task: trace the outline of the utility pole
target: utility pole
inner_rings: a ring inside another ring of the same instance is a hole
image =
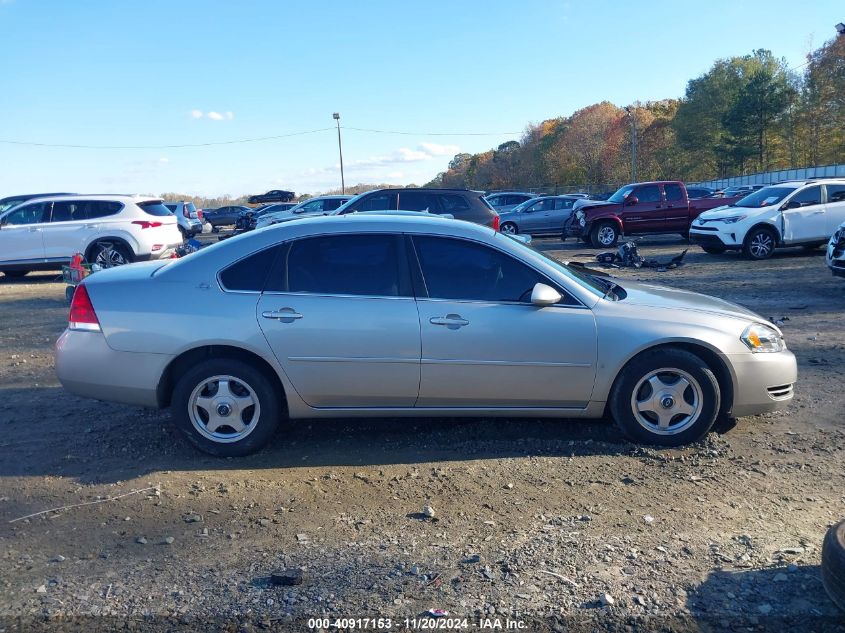
[[[345,194],[345,184],[343,162],[342,150],[341,137],[340,124],[339,126],[340,114],[336,112],[332,114],[334,119],[337,123],[338,138],[338,142],[340,162],[340,167],[342,186],[342,194]]]
[[[630,118],[631,124],[631,182],[637,182],[637,133],[636,120],[632,106],[628,106],[624,108]]]

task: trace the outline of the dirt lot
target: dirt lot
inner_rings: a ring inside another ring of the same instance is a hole
[[[139,628],[223,630],[307,630],[309,617],[391,618],[391,629],[422,628],[422,623],[405,621],[436,607],[466,621],[469,630],[509,619],[529,630],[655,629],[692,630],[845,630],[845,621],[824,593],[819,577],[820,544],[826,527],[845,515],[845,327],[845,281],[830,277],[820,252],[787,251],[766,262],[749,263],[734,255],[708,256],[692,248],[685,267],[672,271],[618,271],[619,277],[644,279],[715,295],[747,305],[765,316],[787,316],[783,331],[799,362],[800,380],[794,402],[783,414],[742,419],[733,431],[681,450],[653,450],[621,442],[612,424],[531,420],[342,420],[297,426],[255,457],[218,461],[195,452],[171,429],[167,413],[80,399],[62,392],[53,372],[52,345],[65,324],[64,287],[49,273],[0,283],[0,582],[0,629],[119,626],[128,615]],[[679,239],[653,238],[639,243],[643,255],[665,257],[683,249]],[[564,258],[585,260],[582,247],[539,239],[534,243]],[[12,522],[16,518],[50,508],[94,501],[147,488],[146,492]],[[272,571],[300,568],[302,584],[274,587],[268,579]],[[427,504],[435,510],[433,520],[420,513]]]

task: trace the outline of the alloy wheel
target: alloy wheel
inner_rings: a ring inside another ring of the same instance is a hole
[[[598,234],[598,239],[601,244],[605,246],[609,246],[613,244],[616,238],[616,234],[614,228],[610,226],[604,226],[599,229]]]
[[[99,246],[94,262],[104,268],[108,268],[123,265],[127,263],[127,261],[123,253],[111,243],[102,243]]]
[[[249,435],[256,428],[260,415],[260,404],[256,393],[252,387],[241,379],[227,375],[217,375],[205,379],[194,388],[188,400],[188,412],[192,425],[200,435],[212,441],[220,443],[230,443],[240,441]]]
[[[682,432],[694,424],[700,415],[702,407],[702,390],[697,380],[685,371],[675,368],[661,368],[650,372],[638,381],[631,396],[631,405],[633,414],[638,423],[649,432],[659,435],[672,435]]]
[[[750,240],[749,249],[751,253],[755,258],[762,259],[767,257],[772,252],[774,245],[774,241],[769,233],[765,231],[761,231],[754,234]]]

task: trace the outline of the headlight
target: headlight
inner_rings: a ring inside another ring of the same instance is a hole
[[[735,216],[722,218],[718,221],[728,224],[733,224],[745,219],[748,216],[742,215],[738,215],[740,216]]]
[[[755,323],[748,326],[743,333],[741,337],[742,342],[754,353],[761,353],[780,352],[786,349],[785,343],[782,336],[773,328],[760,323]]]

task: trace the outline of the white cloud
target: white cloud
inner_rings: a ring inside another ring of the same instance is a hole
[[[443,145],[435,143],[424,142],[419,145],[421,149],[432,156],[453,156],[460,151],[460,147],[456,145]]]
[[[204,114],[202,110],[194,109],[190,111],[190,114],[191,118],[195,119],[199,119],[203,117]]]
[[[387,175],[388,178],[392,180],[396,180],[404,178],[404,172],[400,171],[396,171],[388,174]]]
[[[217,121],[225,119],[224,115],[219,113],[215,111],[210,111],[207,115],[208,118]]]
[[[169,158],[165,157],[162,157],[158,159],[159,164],[160,163],[163,164],[170,163]]]
[[[190,113],[191,118],[196,119],[207,118],[214,121],[233,120],[235,116],[232,111],[226,111],[222,113],[215,111],[210,111],[206,113],[204,111],[197,109],[193,109]]]

